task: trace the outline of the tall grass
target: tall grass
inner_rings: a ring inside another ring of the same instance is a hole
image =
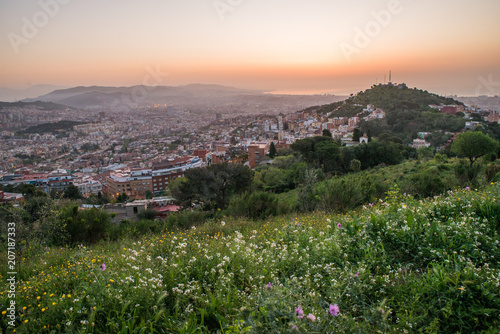
[[[194,224],[187,230],[166,230],[137,239],[129,239],[73,248],[49,248],[33,256],[21,259],[16,301],[17,310],[16,333],[286,333],[397,333],[496,333],[500,331],[500,185],[494,184],[484,190],[462,189],[427,200],[419,200],[393,188],[386,198],[346,214],[320,213],[278,217],[259,222],[233,218],[211,219],[201,226]],[[0,325],[4,333],[13,331],[3,314]],[[10,300],[4,291],[0,296],[0,304],[4,311]],[[0,254],[3,262],[7,254]]]

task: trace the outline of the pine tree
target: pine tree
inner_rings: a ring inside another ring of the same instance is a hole
[[[277,153],[277,152],[274,142],[271,142],[269,151],[269,155],[273,160]]]

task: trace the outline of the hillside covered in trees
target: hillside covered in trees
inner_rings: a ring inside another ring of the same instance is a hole
[[[384,110],[386,118],[361,122],[361,128],[364,133],[370,132],[372,136],[377,136],[383,133],[387,133],[395,135],[403,140],[410,140],[417,137],[417,132],[459,132],[464,128],[465,122],[461,115],[455,115],[445,114],[436,109],[430,107],[430,105],[463,105],[462,102],[414,88],[412,89],[403,84],[398,86],[381,84],[373,86],[367,90],[359,92],[346,100],[318,107],[311,107],[306,110],[330,117],[353,117],[357,115],[364,116],[363,111],[368,104]]]
[[[72,130],[75,125],[79,125],[84,123],[81,122],[66,120],[50,123],[45,123],[30,127],[20,132],[21,134],[38,133],[40,134],[45,133],[54,133],[58,131],[68,131]]]
[[[0,110],[2,110],[8,108],[18,108],[35,107],[42,110],[64,110],[68,109],[68,107],[64,105],[56,103],[50,102],[41,101],[29,102],[1,102],[0,100]]]

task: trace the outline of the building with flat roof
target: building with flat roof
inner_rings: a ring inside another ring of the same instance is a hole
[[[205,164],[202,159],[198,157],[185,157],[170,161],[171,167],[169,168],[154,170],[152,172],[152,192],[156,194],[160,193],[166,190],[169,184],[175,179],[183,176],[185,170],[193,168],[201,167]]]
[[[130,183],[130,171],[114,170],[116,171],[111,172],[109,176],[106,179],[106,194],[112,197],[116,197],[124,193],[131,198],[132,194],[132,191]]]
[[[151,192],[151,194],[153,190],[152,185],[152,169],[135,169],[130,171],[130,182],[131,194],[134,198],[143,199],[146,197],[146,192]]]
[[[248,147],[249,167],[253,170],[264,158],[268,149],[269,149],[269,144],[261,143],[254,143],[256,144],[252,144]]]

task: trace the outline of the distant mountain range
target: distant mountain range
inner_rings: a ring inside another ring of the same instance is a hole
[[[220,85],[200,84],[192,84],[183,86],[157,86],[153,87],[147,86],[117,87],[95,86],[85,87],[81,86],[70,88],[52,85],[35,85],[25,89],[10,89],[0,87],[0,101],[11,102],[17,101],[30,102],[38,101],[53,102],[80,109],[94,109],[114,107],[134,107],[140,105],[162,104],[186,106],[187,103],[192,107],[215,104],[236,102],[241,103],[248,103],[254,96],[263,103],[275,103],[283,96],[289,97],[293,95],[268,94],[264,91],[242,89]],[[486,109],[500,110],[500,97],[483,97],[455,97],[455,100]],[[345,98],[338,96],[335,100],[342,100]],[[309,97],[312,95],[296,95],[303,97]]]
[[[204,100],[209,103],[227,99],[233,97],[264,95],[263,91],[248,90],[216,85],[191,84],[189,85],[176,87],[166,86],[158,86],[106,87],[100,86],[82,87],[78,87],[56,90],[44,95],[29,99],[25,99],[24,102],[43,101],[49,101],[77,108],[85,108],[89,109],[103,107],[130,106],[158,104],[174,104],[188,100]]]
[[[47,85],[33,85],[28,88],[24,89],[13,89],[0,87],[0,101],[9,102],[21,101],[21,100],[29,98],[34,98],[51,92],[58,89],[68,88],[63,86]]]
[[[163,106],[171,106],[177,110],[189,110],[195,112],[204,112],[234,115],[253,114],[270,114],[289,113],[316,105],[322,105],[345,99],[345,96],[340,96],[323,94],[319,95],[300,95],[268,94],[264,91],[244,89],[219,85],[207,84],[192,84],[178,87],[166,86],[154,86],[110,87],[97,86],[68,88],[55,90],[43,95],[34,98],[24,99],[23,102],[30,103],[36,101],[51,102],[77,109],[93,111],[134,111],[138,108],[156,105]]]

